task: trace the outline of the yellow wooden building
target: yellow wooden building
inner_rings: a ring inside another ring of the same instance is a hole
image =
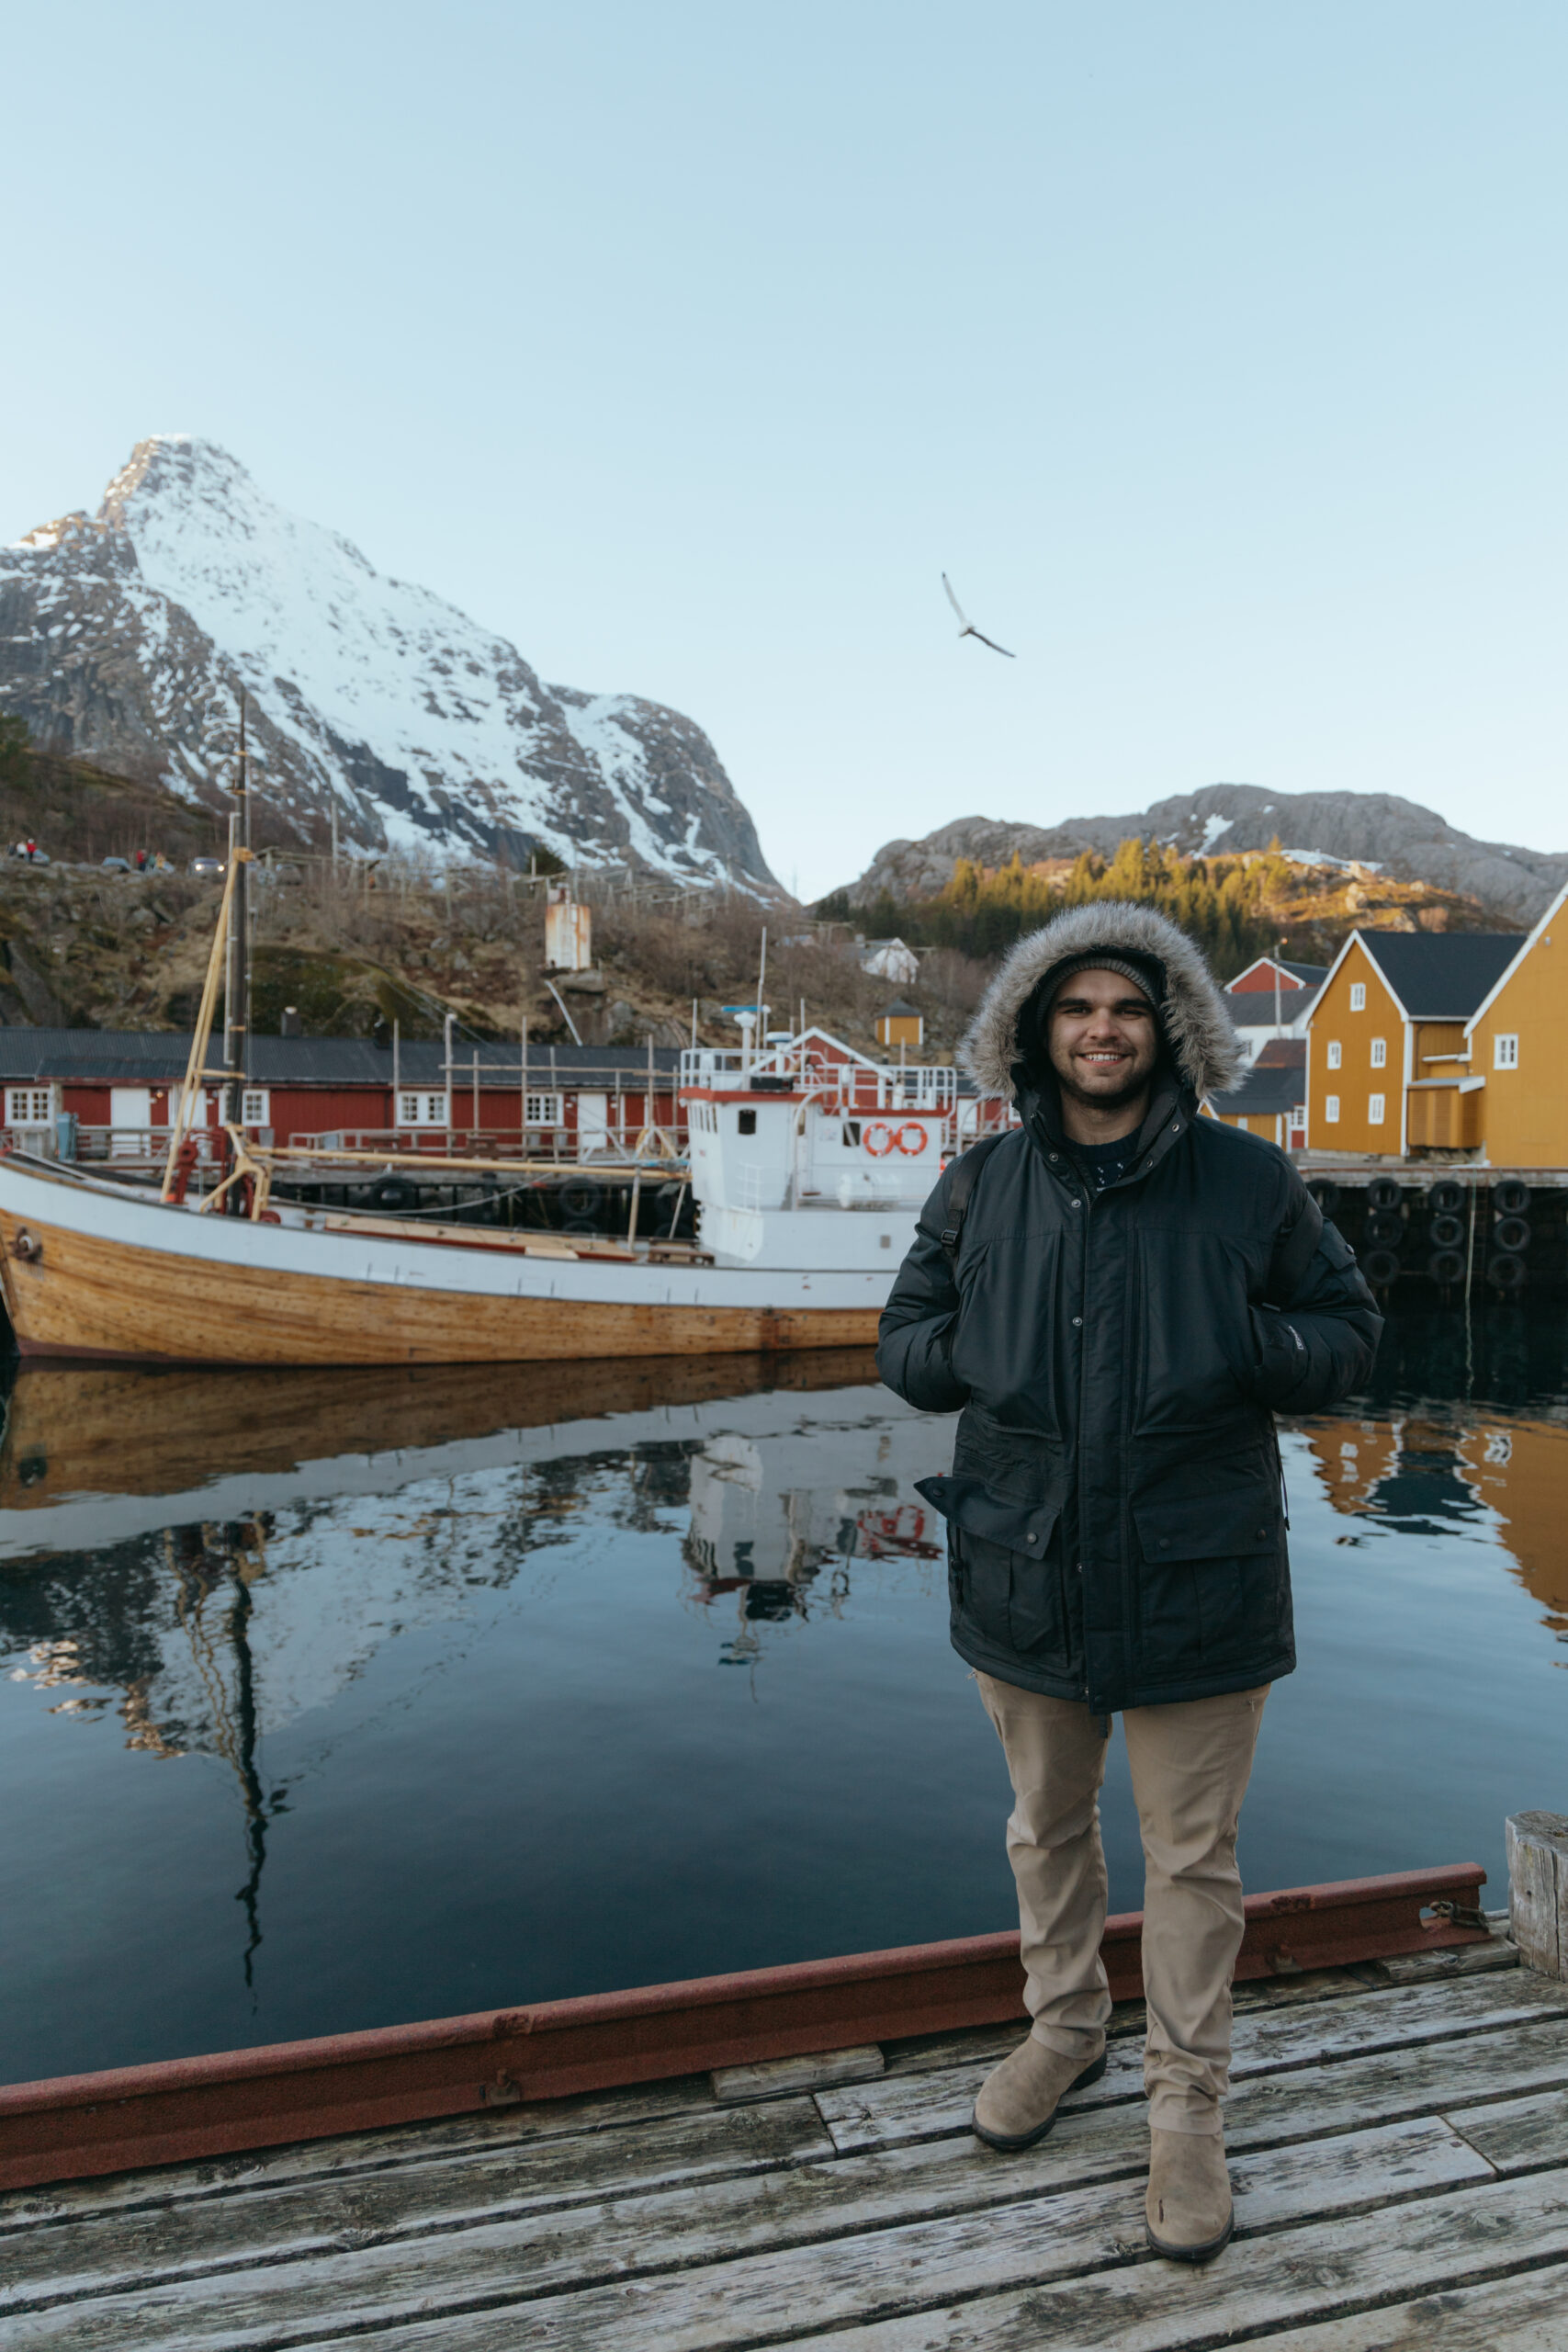
[[[919,1008],[906,999],[897,998],[886,1006],[875,1021],[876,1042],[884,1048],[919,1047],[924,1044],[924,1018]]]
[[[1466,1076],[1481,1109],[1480,1127],[1487,1161],[1495,1167],[1568,1168],[1568,888],[1564,887],[1467,1022],[1463,1041]]]
[[[1482,1142],[1484,1107],[1476,1098],[1484,1091],[1466,1056],[1466,1025],[1527,944],[1519,934],[1355,931],[1341,949],[1312,1010],[1308,1026],[1306,1145],[1310,1150],[1400,1159],[1414,1151],[1475,1149]]]

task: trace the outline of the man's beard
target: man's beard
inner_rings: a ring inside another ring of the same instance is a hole
[[[1157,1063],[1157,1056],[1141,1068],[1134,1061],[1134,1071],[1115,1091],[1105,1091],[1088,1089],[1058,1066],[1053,1057],[1051,1065],[1062,1092],[1071,1100],[1086,1107],[1113,1111],[1126,1107],[1151,1087]]]

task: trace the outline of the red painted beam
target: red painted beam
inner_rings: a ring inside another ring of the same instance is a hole
[[[575,2094],[740,2064],[1010,2020],[1023,2015],[1018,1934],[1006,1932],[361,2032],[0,2087],[0,2188],[19,2188]],[[1249,1897],[1237,1977],[1248,1978],[1485,1940],[1476,1905],[1484,1872],[1472,1863]],[[1109,1919],[1102,1947],[1114,1998],[1140,1994],[1140,1913]]]

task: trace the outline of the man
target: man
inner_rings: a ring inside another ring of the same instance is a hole
[[[1221,993],[1194,945],[1153,909],[1115,901],[1067,910],[1016,946],[987,995],[961,1053],[983,1096],[1014,1097],[1022,1125],[950,1166],[926,1205],[882,1319],[878,1361],[886,1383],[919,1408],[962,1412],[952,1476],[921,1485],[949,1523],[952,1634],[1002,1742],[1015,1797],[1007,1842],[1018,1889],[1031,2034],[981,2087],[973,2129],[994,2148],[1023,2149],[1049,2132],[1063,2094],[1103,2073],[1110,1992],[1099,1954],[1108,1890],[1097,1808],[1111,1714],[1122,1713],[1145,1858],[1144,1963],[1151,2153],[1146,2225],[1156,2251],[1189,2262],[1217,2256],[1233,2226],[1220,2107],[1228,2086],[1231,1976],[1244,1926],[1235,1832],[1268,1687],[1295,1664],[1275,1410],[1320,1411],[1368,1377],[1382,1324],[1350,1252],[1277,1148],[1199,1114],[1201,1099],[1235,1082],[1240,1055]]]

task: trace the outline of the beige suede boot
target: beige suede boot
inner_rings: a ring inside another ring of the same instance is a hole
[[[976,2101],[972,2120],[973,2132],[989,2146],[1008,2153],[1023,2150],[1045,2137],[1055,2122],[1058,2102],[1070,2089],[1097,2081],[1106,2071],[1105,2051],[1085,2067],[1079,2058],[1068,2058],[1031,2037],[1026,2038],[987,2078]]]
[[[1151,2128],[1151,2166],[1145,2202],[1147,2241],[1154,2251],[1168,2258],[1191,2263],[1204,2263],[1221,2253],[1232,2234],[1234,2212],[1223,2137],[1218,2134],[1197,2134]]]

